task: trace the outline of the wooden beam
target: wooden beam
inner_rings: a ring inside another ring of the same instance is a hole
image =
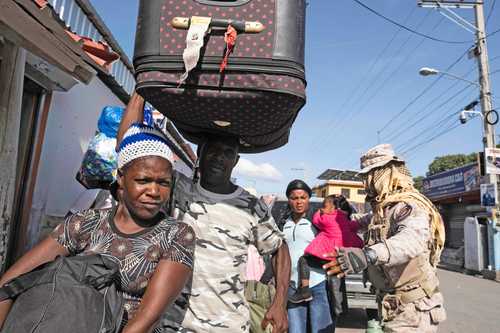
[[[16,180],[18,148],[21,114],[21,110],[24,76],[24,71],[26,59],[26,51],[10,42],[6,42],[3,48],[3,57],[0,69],[0,164],[2,167],[0,169],[0,263],[3,271],[5,261],[5,257],[8,245],[9,230],[11,226],[14,200],[15,196],[15,186]]]
[[[81,49],[75,50],[74,48],[70,49],[65,43],[61,41],[61,31],[59,31],[59,38],[53,31],[49,30],[38,21],[31,16],[14,1],[10,0],[0,0],[0,32],[8,39],[37,55],[45,59],[85,83],[89,83],[97,72],[87,63],[83,60],[88,58]],[[66,33],[63,28],[59,26],[59,29]],[[70,38],[68,35],[63,38]]]

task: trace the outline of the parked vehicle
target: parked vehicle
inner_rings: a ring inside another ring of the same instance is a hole
[[[344,309],[352,309],[356,308],[361,309],[365,309],[369,319],[376,317],[378,309],[375,292],[372,290],[370,281],[364,281],[363,274],[351,274],[346,277],[346,292],[344,295]],[[289,214],[288,205],[288,200],[283,197],[278,197],[273,201],[271,208],[271,213],[273,217],[278,224],[285,219],[287,214]],[[307,214],[306,218],[311,221],[314,213],[322,207],[323,198],[313,197],[310,200],[310,208]]]

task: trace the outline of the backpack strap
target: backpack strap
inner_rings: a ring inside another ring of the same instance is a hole
[[[26,273],[15,278],[10,281],[4,285],[0,289],[0,301],[2,301],[11,298],[11,299],[16,297],[27,290],[36,286],[39,285],[51,282],[53,279],[53,274],[48,273],[51,271],[55,272],[54,267],[45,266],[39,269]]]

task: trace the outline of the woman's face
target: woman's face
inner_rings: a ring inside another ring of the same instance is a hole
[[[163,158],[155,156],[143,158],[135,160],[123,170],[122,175],[117,178],[121,189],[121,198],[130,213],[141,220],[148,220],[154,218],[159,212],[161,208],[169,199],[172,185],[172,166],[170,162]]]
[[[307,192],[303,190],[298,190],[298,189],[292,191],[289,196],[288,199],[289,206],[293,213],[298,214],[303,214],[307,212],[309,208],[309,196]]]

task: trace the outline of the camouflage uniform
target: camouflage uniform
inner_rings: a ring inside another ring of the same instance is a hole
[[[443,305],[443,297],[439,290],[439,283],[436,272],[436,267],[444,241],[444,228],[441,217],[434,206],[414,188],[411,176],[403,161],[397,157],[389,144],[382,144],[371,149],[361,157],[361,172],[375,214],[360,219],[360,223],[367,227],[364,252],[368,263],[367,273],[369,279],[378,292],[379,308],[384,332],[411,333],[409,332],[430,333],[437,331],[438,324],[447,318]]]
[[[436,275],[436,271],[429,262],[430,251],[428,246],[430,237],[429,214],[425,209],[416,205],[401,202],[385,208],[384,213],[387,223],[381,225],[369,224],[366,245],[377,253],[377,264],[368,267],[368,275],[370,280],[377,289],[379,300],[379,308],[384,327],[384,332],[412,332],[427,333],[436,332],[439,323],[445,320],[446,314],[443,305],[443,297],[438,288],[439,282]],[[383,233],[387,233],[385,238]]]

